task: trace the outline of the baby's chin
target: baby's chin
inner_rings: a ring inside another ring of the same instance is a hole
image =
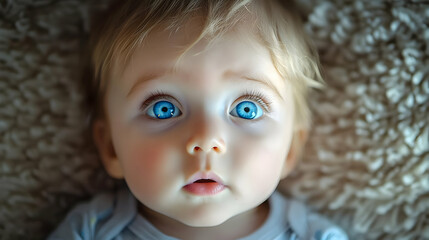
[[[190,227],[196,227],[200,228],[209,227],[215,227],[221,225],[231,218],[233,216],[224,217],[226,216],[220,216],[217,214],[214,216],[209,216],[209,215],[198,217],[194,217],[175,219],[178,221]]]

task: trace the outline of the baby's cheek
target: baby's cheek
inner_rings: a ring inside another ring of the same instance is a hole
[[[249,192],[254,191],[260,194],[265,194],[275,188],[279,180],[281,171],[286,159],[287,151],[287,143],[278,143],[279,138],[265,137],[247,137],[245,141],[242,141],[240,145],[235,146],[233,159],[235,164],[234,169],[239,172],[236,176],[243,190]]]
[[[251,175],[258,176],[254,179],[256,183],[267,184],[270,180],[275,178],[281,167],[283,162],[283,158],[279,156],[278,152],[274,152],[270,149],[256,149],[248,158],[249,173],[250,172],[254,173]],[[263,179],[266,181],[259,181]]]
[[[165,145],[167,144],[142,144],[142,147],[131,149],[129,150],[128,159],[124,159],[123,162],[125,169],[125,178],[129,186],[135,195],[148,197],[153,196],[159,196],[169,178],[168,178],[170,166],[173,164],[172,159],[173,150]]]

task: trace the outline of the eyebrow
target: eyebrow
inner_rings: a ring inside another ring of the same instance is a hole
[[[242,79],[253,81],[260,83],[266,86],[272,90],[273,90],[276,95],[280,98],[283,99],[283,98],[279,91],[278,92],[278,88],[274,86],[274,84],[270,81],[269,77],[268,77],[263,74],[259,74],[255,75],[256,74],[248,75],[239,73],[231,71],[228,71],[224,73],[224,76],[228,75],[231,76],[237,76]]]
[[[271,81],[267,80],[265,77],[259,78],[252,77],[248,76],[245,76],[241,77],[241,78],[252,81],[255,81],[267,86],[268,87],[275,92],[275,93],[279,98],[283,99],[283,98],[277,88],[273,85]]]
[[[149,74],[141,76],[137,79],[137,80],[133,85],[129,91],[127,95],[127,98],[129,98],[135,90],[136,89],[142,84],[149,81],[153,80],[162,76],[164,74],[155,74],[151,73],[153,74]]]

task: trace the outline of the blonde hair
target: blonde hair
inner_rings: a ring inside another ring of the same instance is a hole
[[[92,82],[90,92],[95,97],[93,105],[95,109],[92,114],[91,124],[94,117],[102,117],[104,111],[102,103],[111,72],[114,67],[122,68],[128,63],[134,51],[144,43],[144,39],[156,28],[162,27],[174,31],[179,30],[180,26],[192,17],[198,16],[203,18],[203,27],[199,36],[187,49],[189,49],[200,40],[204,38],[212,39],[217,38],[237,24],[244,17],[250,15],[255,18],[259,37],[270,53],[275,67],[283,78],[291,83],[293,90],[296,115],[295,126],[309,128],[311,117],[306,99],[310,88],[322,86],[323,82],[320,72],[318,56],[316,51],[303,31],[302,23],[290,3],[273,0],[260,1],[256,0],[119,0],[100,16],[99,21],[93,28],[91,40],[91,61],[90,65]]]

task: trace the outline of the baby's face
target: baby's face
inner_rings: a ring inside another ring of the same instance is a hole
[[[148,208],[190,226],[217,226],[232,217],[256,207],[266,200],[272,193],[288,167],[287,158],[293,132],[294,106],[290,87],[277,72],[267,49],[256,40],[250,26],[243,24],[208,46],[206,40],[200,41],[177,62],[184,48],[196,37],[199,22],[191,21],[178,32],[157,31],[152,33],[133,57],[121,75],[112,79],[106,92],[107,130],[114,147],[114,155],[109,159],[104,159],[107,169],[114,176],[124,178],[135,197]]]

